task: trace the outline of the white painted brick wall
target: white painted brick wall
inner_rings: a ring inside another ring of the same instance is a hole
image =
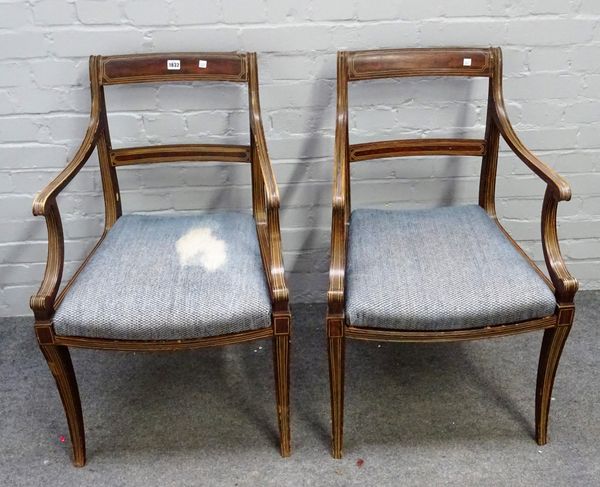
[[[87,55],[137,52],[213,50],[258,50],[262,101],[268,142],[281,190],[283,238],[292,296],[296,302],[324,301],[327,281],[337,49],[498,44],[504,48],[506,93],[510,115],[525,143],[572,182],[573,200],[560,206],[560,234],[563,252],[583,288],[600,288],[600,4],[599,0],[470,1],[363,1],[215,0],[207,1],[39,0],[0,2],[0,315],[28,314],[28,298],[40,283],[46,255],[44,220],[31,217],[31,198],[68,162],[86,130],[89,106]],[[111,128],[115,145],[226,140],[235,143],[247,141],[246,91],[230,84],[115,87],[108,92]],[[485,115],[485,83],[460,79],[438,80],[405,79],[358,83],[351,87],[351,129],[354,142],[384,138],[482,134]],[[479,160],[442,158],[371,161],[354,167],[353,204],[394,208],[419,207],[470,202],[476,200]],[[250,203],[247,168],[183,164],[119,170],[124,211],[170,211],[208,208],[249,209]],[[510,230],[536,260],[541,260],[539,218],[543,186],[503,145],[498,182],[498,209]],[[101,231],[103,205],[95,157],[59,198],[66,234],[66,272],[69,276]]]

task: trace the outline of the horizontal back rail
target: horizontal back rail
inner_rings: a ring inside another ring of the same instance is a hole
[[[111,164],[114,166],[121,166],[141,164],[186,161],[211,161],[245,163],[250,161],[250,147],[246,145],[193,144],[182,144],[178,145],[164,145],[141,147],[112,149],[110,153]]]
[[[397,49],[370,51],[356,51],[348,52],[348,81],[396,77],[427,76],[454,76],[477,77],[491,77],[493,73],[491,58],[491,50],[486,48],[433,48],[429,49]]]
[[[211,53],[175,53],[108,56],[100,58],[100,80],[103,85],[156,82],[211,81],[224,81],[247,82],[247,57],[245,53]]]
[[[481,156],[485,154],[486,148],[485,140],[481,139],[406,139],[372,142],[349,145],[349,158],[350,162],[355,162],[376,159],[413,156],[438,155],[471,156]]]

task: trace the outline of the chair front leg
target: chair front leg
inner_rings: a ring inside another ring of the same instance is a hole
[[[536,395],[536,412],[535,416],[536,426],[536,440],[539,445],[545,445],[547,441],[548,420],[552,391],[556,373],[561,355],[572,325],[573,315],[573,308],[568,313],[568,322],[545,330],[541,347],[538,369]],[[561,314],[559,314],[559,323],[561,323]]]
[[[327,319],[328,339],[328,349],[330,380],[331,403],[332,419],[332,456],[337,459],[342,459],[343,435],[343,417],[344,395],[345,340],[343,334],[343,322],[338,319]]]
[[[290,315],[286,316],[278,316],[273,318],[274,334],[273,347],[275,384],[279,432],[280,432],[280,452],[282,457],[289,457],[291,453],[290,419],[289,404],[290,360],[289,350],[290,334]]]
[[[68,347],[51,344],[45,344],[40,342],[39,345],[42,352],[54,377],[63,405],[66,416],[69,429],[73,452],[73,462],[75,466],[80,467],[84,466],[86,461],[85,446],[85,437],[83,419],[79,393],[75,375]]]

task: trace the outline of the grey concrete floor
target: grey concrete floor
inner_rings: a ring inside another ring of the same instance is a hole
[[[278,455],[270,341],[264,341],[230,347],[189,352],[151,354],[74,350],[72,354],[81,392],[87,437],[88,462],[86,468],[72,468],[67,427],[55,385],[34,340],[30,318],[1,319],[0,324],[0,484],[8,486],[47,485],[210,485],[296,485],[600,485],[600,326],[600,292],[580,292],[576,322],[564,352],[555,385],[551,413],[550,442],[542,448],[533,441],[535,376],[541,333],[474,342],[430,345],[351,342],[347,348],[345,458],[337,462],[329,456],[330,417],[323,306],[294,306],[295,325],[292,347],[292,458],[282,459]]]

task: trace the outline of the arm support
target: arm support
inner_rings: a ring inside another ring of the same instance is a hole
[[[284,273],[279,215],[280,200],[277,186],[270,161],[267,148],[262,121],[258,88],[258,79],[256,57],[256,53],[248,53],[249,78],[248,82],[249,96],[250,128],[253,174],[253,205],[261,254],[267,277],[274,312],[281,312],[288,313],[289,292],[286,285]]]
[[[344,285],[348,228],[350,213],[350,192],[348,146],[348,89],[346,57],[346,53],[342,52],[338,55],[337,114],[335,144],[333,186],[333,200],[330,263],[328,298],[328,316],[344,316]]]
[[[541,226],[542,224],[542,243],[546,265],[552,282],[555,288],[555,295],[559,304],[570,304],[574,301],[574,296],[578,288],[578,282],[568,271],[560,250],[557,232],[557,220],[556,222],[558,204],[559,200],[548,185],[545,194],[542,209]]]
[[[62,225],[59,211],[55,199],[45,207],[45,214],[48,237],[48,248],[47,261],[44,276],[41,284],[36,294],[30,298],[30,306],[34,313],[36,321],[46,321],[51,319],[54,312],[54,304],[60,285],[62,277],[64,262],[64,239]]]

